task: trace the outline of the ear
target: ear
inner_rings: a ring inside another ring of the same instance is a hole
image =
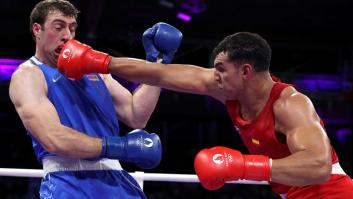
[[[34,23],[32,26],[32,30],[35,37],[36,38],[37,38],[41,30],[41,25],[37,23]]]
[[[253,74],[254,69],[252,65],[247,63],[243,64],[242,63],[241,69],[242,67],[242,75],[247,78],[251,77]]]

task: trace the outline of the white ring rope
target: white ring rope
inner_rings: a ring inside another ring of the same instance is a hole
[[[174,182],[179,182],[198,183],[199,181],[198,177],[196,175],[188,174],[177,174],[155,173],[146,173],[138,171],[137,172],[129,173],[138,181],[153,181]],[[43,177],[44,172],[42,171],[44,170],[36,169],[24,169],[4,168],[0,168],[0,176],[21,177],[35,177],[39,178]],[[268,185],[268,181],[255,181],[243,180],[240,180],[236,181],[232,181],[228,183],[245,184],[264,185]]]

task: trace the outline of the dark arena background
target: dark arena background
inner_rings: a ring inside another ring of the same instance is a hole
[[[353,176],[353,134],[352,130],[353,118],[352,106],[353,94],[353,1],[347,0],[278,1],[272,0],[143,0],[121,1],[117,0],[77,0],[71,1],[81,12],[78,19],[79,25],[76,38],[98,50],[106,52],[114,56],[144,58],[144,52],[141,40],[143,31],[159,21],[171,24],[181,30],[184,36],[181,46],[175,56],[174,63],[185,63],[208,67],[213,67],[209,62],[210,54],[214,46],[225,36],[240,31],[256,32],[263,36],[272,46],[273,52],[271,71],[284,81],[295,84],[300,90],[311,98],[319,114],[325,122],[327,133],[340,159],[340,164],[348,175]],[[247,152],[231,122],[223,105],[209,97],[163,90],[158,105],[145,130],[161,135],[163,146],[163,160],[157,168],[144,172],[157,173],[194,174],[193,160],[198,151],[204,148],[221,145]],[[0,163],[0,168],[14,168],[41,169],[41,165],[36,160],[31,146],[31,142],[9,98],[8,92],[10,76],[18,64],[34,55],[35,46],[29,30],[29,19],[30,11],[38,1],[28,0],[0,0],[0,22],[1,26],[0,35]],[[266,185],[229,184],[216,191],[207,191],[197,183],[163,182],[146,182],[144,184],[144,190],[149,199],[205,198],[264,199],[277,198]],[[0,199],[37,198],[40,178],[0,177]],[[140,169],[131,164],[121,163],[129,173]],[[116,78],[128,88],[136,88],[135,84]],[[122,134],[132,130],[121,124]]]

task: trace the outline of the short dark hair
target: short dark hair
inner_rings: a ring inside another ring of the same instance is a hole
[[[32,27],[35,22],[39,24],[43,27],[49,13],[49,12],[53,11],[57,11],[61,12],[65,16],[73,17],[77,19],[79,11],[75,6],[68,1],[66,0],[43,0],[36,4],[31,13],[30,18],[30,31],[33,36]]]
[[[227,53],[230,60],[235,61],[249,61],[253,64],[256,71],[262,71],[269,70],[271,58],[272,51],[270,46],[264,38],[259,35],[255,33],[245,32],[240,32],[228,36],[223,39],[213,50],[211,60],[213,62],[217,55],[222,52]]]

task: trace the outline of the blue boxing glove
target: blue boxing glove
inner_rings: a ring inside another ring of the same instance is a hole
[[[142,40],[144,48],[146,53],[146,59],[152,62],[156,62],[159,54],[162,54],[162,63],[167,64],[171,63],[175,53],[180,45],[183,35],[179,30],[172,26],[167,23],[159,22],[152,27],[146,30],[143,34]]]
[[[137,129],[132,131],[125,136],[121,137],[117,136],[109,136],[103,137],[102,144],[102,152],[101,157],[104,157],[114,159],[118,159],[123,161],[130,162],[135,164],[139,167],[143,169],[150,169],[158,166],[161,160],[162,154],[162,148],[159,136],[154,133],[149,133],[143,130]]]

